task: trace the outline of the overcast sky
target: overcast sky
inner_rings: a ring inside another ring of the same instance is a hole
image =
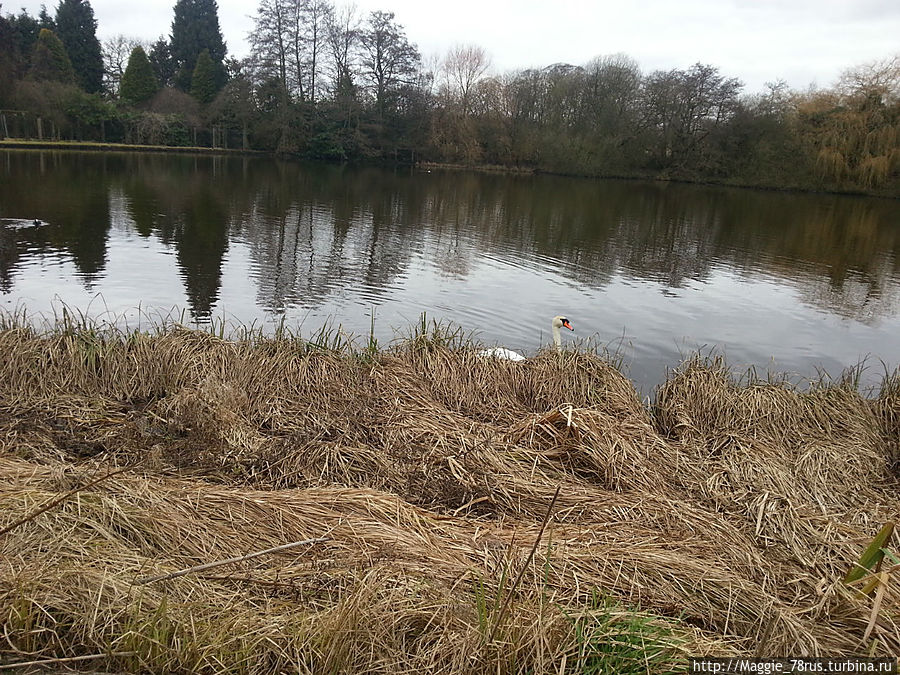
[[[359,11],[393,11],[410,41],[416,43],[424,57],[443,53],[455,44],[477,44],[490,53],[494,73],[558,63],[581,65],[597,56],[622,52],[634,58],[645,73],[658,69],[686,68],[699,61],[716,66],[723,75],[743,80],[746,94],[763,90],[765,82],[784,78],[793,89],[805,89],[810,85],[829,87],[845,68],[900,53],[900,0],[593,0],[446,0],[355,0]],[[91,0],[101,41],[118,34],[150,40],[169,33],[175,0],[144,0],[138,4],[116,0]],[[255,10],[255,0],[218,0],[220,22],[230,55],[241,57],[247,54],[246,35],[253,23],[249,17]],[[40,11],[41,0],[2,0],[4,15],[24,7],[34,16]],[[46,3],[52,15],[59,0]],[[336,5],[350,4],[337,0]]]

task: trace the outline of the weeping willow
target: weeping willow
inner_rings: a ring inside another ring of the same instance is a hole
[[[889,155],[884,155],[876,157],[867,157],[861,161],[857,170],[857,179],[864,187],[869,188],[879,187],[885,184],[890,174],[891,162]]]
[[[811,129],[812,141],[818,148],[816,155],[816,171],[821,180],[843,187],[856,186],[868,189],[876,189],[887,185],[900,167],[900,116],[895,106],[891,107],[866,99],[856,104],[831,105],[829,110],[810,110],[810,119],[815,118],[817,129]]]
[[[842,153],[830,147],[823,147],[818,154],[816,162],[816,168],[819,174],[823,178],[830,179],[836,182],[842,182],[849,173],[849,167],[846,159]]]

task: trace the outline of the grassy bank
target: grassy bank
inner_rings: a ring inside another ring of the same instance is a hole
[[[79,657],[82,667],[132,672],[384,672],[535,673],[668,672],[686,669],[687,655],[879,655],[900,653],[899,600],[896,583],[875,600],[852,593],[840,581],[881,526],[900,512],[896,465],[900,427],[900,377],[887,377],[879,397],[867,400],[849,383],[823,384],[801,392],[782,384],[734,383],[720,362],[687,362],[660,387],[653,410],[642,404],[629,380],[606,360],[588,353],[543,353],[523,364],[484,359],[444,330],[422,330],[391,350],[356,349],[323,336],[315,344],[287,337],[229,340],[176,327],[149,334],[102,334],[89,328],[62,328],[43,334],[12,320],[0,333],[0,529],[0,592],[0,664]],[[291,548],[175,576],[175,571],[298,542]]]

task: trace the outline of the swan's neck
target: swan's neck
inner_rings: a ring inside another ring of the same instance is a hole
[[[561,339],[560,330],[558,326],[557,327],[554,322],[552,326],[552,336],[555,348],[557,351],[561,351]]]

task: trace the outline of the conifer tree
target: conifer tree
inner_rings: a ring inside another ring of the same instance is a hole
[[[45,5],[42,4],[38,17],[39,28],[46,28],[52,31],[56,32],[56,26],[53,18],[49,14]]]
[[[0,108],[7,108],[7,100],[14,88],[14,76],[18,66],[13,27],[9,20],[4,17],[0,16]]]
[[[158,91],[158,83],[152,67],[145,52],[141,46],[137,46],[132,51],[126,68],[123,75],[120,90],[121,98],[133,104],[139,104],[147,101]]]
[[[197,58],[192,77],[191,90],[191,95],[200,102],[204,104],[210,103],[216,95],[217,90],[215,78],[214,65],[208,50],[204,49]]]
[[[14,47],[23,53],[28,54],[36,41],[40,30],[43,26],[41,26],[38,20],[28,14],[24,9],[19,15],[10,14],[6,18],[9,22],[13,31],[15,43]]]
[[[73,84],[75,76],[72,65],[63,44],[53,31],[42,27],[32,53],[32,63],[28,78],[41,81],[47,80]]]
[[[56,12],[55,22],[57,35],[64,45],[75,72],[76,83],[89,94],[101,91],[103,76],[103,62],[101,45],[96,35],[97,24],[90,3],[86,0],[61,0]]]
[[[148,58],[152,67],[159,86],[164,87],[170,86],[174,84],[175,70],[175,65],[172,58],[168,41],[162,35],[151,47]]]
[[[224,63],[226,48],[220,28],[216,0],[178,0],[174,8],[174,15],[170,45],[171,54],[176,68],[175,85],[186,91],[191,90],[193,73],[199,56],[204,49],[208,50],[213,66],[215,89],[216,93],[224,85],[226,77]]]
[[[19,15],[10,15],[5,18],[11,26],[11,40],[2,43],[12,55],[16,65],[12,74],[18,79],[24,78],[29,69],[31,56],[41,28],[40,22],[23,10]]]

